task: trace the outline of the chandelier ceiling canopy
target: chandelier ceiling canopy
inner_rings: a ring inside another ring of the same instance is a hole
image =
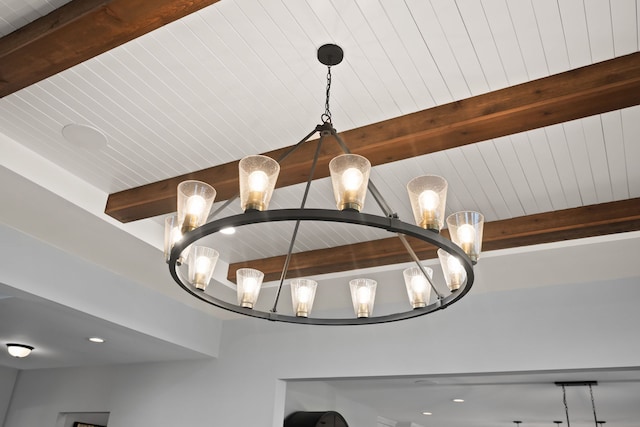
[[[327,67],[327,80],[325,110],[318,125],[298,143],[276,160],[263,155],[249,155],[239,162],[239,193],[211,214],[216,191],[211,184],[190,179],[178,184],[177,215],[167,217],[165,225],[165,256],[173,278],[185,291],[210,304],[240,314],[276,321],[310,324],[335,325],[351,325],[389,322],[421,316],[447,307],[468,293],[474,281],[473,265],[477,262],[481,251],[484,217],[476,211],[457,212],[446,217],[445,213],[448,183],[442,176],[430,175],[416,177],[407,184],[408,197],[413,213],[415,224],[402,221],[386,201],[370,178],[371,164],[365,157],[352,153],[333,126],[330,108],[331,67],[343,61],[343,50],[338,46],[330,44],[318,48],[318,60]],[[415,265],[403,271],[407,297],[406,310],[378,316],[374,310],[377,282],[364,276],[348,282],[354,317],[314,317],[312,312],[315,295],[324,291],[322,284],[309,278],[288,279],[289,262],[294,251],[299,230],[308,221],[322,222],[327,228],[336,223],[352,224],[384,230],[399,238]],[[240,268],[236,274],[236,299],[230,300],[214,295],[209,285],[222,248],[213,249],[201,243],[207,236],[244,226],[289,221],[295,223],[271,310],[261,311],[256,306],[265,274],[255,268]],[[280,170],[280,164],[317,133],[319,137],[300,207],[272,210],[268,209]],[[336,209],[312,209],[305,207],[322,145],[336,142],[343,152],[328,163]],[[434,284],[433,270],[420,261],[406,237],[414,238],[436,247],[447,290],[445,294]],[[278,309],[285,285],[290,287],[292,314],[284,314]],[[219,214],[237,198],[244,213],[220,218]],[[368,193],[384,215],[374,215],[362,212]],[[439,235],[446,223],[451,240]]]

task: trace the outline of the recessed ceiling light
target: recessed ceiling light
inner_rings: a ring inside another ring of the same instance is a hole
[[[105,134],[96,128],[86,125],[72,123],[64,126],[61,132],[64,138],[76,148],[88,150],[99,150],[107,146],[107,138]]]
[[[97,337],[91,337],[90,336],[89,341],[96,343],[104,343],[105,340],[103,338]]]
[[[235,234],[236,231],[234,227],[227,227],[220,230],[220,233],[224,234],[229,235]]]
[[[8,353],[12,356],[18,358],[23,358],[28,356],[34,348],[34,347],[28,345],[13,343],[8,343],[7,346]]]
[[[464,399],[456,398],[451,400],[456,403],[460,403],[464,402]]]
[[[432,415],[432,412],[428,412],[426,411],[421,413],[424,415]]]

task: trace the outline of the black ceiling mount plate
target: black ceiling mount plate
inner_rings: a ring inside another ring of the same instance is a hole
[[[555,382],[555,385],[560,387],[565,386],[597,386],[599,382],[595,381],[570,381],[566,382]]]
[[[323,64],[327,66],[332,66],[341,63],[344,55],[342,48],[336,45],[332,44],[325,44],[318,49],[317,56],[319,61]]]

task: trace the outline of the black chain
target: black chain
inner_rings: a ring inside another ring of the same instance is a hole
[[[325,106],[325,112],[322,114],[321,119],[323,123],[327,123],[332,124],[332,120],[329,103],[330,98],[331,78],[331,66],[328,66],[327,77],[326,95]]]

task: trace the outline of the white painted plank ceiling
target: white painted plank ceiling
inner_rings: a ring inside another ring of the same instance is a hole
[[[69,0],[0,0],[0,37],[8,34],[41,17],[69,2]]]
[[[225,0],[0,100],[0,131],[103,191],[110,193],[239,159],[244,156],[294,144],[317,124],[324,109],[326,69],[316,61],[316,48],[330,41],[345,49],[345,60],[333,69],[331,108],[336,129],[346,130],[638,51],[640,34],[638,1],[630,0],[485,0],[432,1],[418,0],[305,0]],[[480,210],[489,221],[640,196],[639,144],[640,106],[377,167],[371,177],[403,219],[411,220],[405,186],[410,178],[427,172],[442,175],[450,182],[448,212],[464,209]],[[0,34],[4,35],[62,5],[64,1],[0,0]],[[377,237],[354,227],[329,231],[310,224],[301,234],[295,250],[305,250]],[[228,261],[286,252],[288,229],[279,226],[260,233],[259,244],[235,247],[225,257]],[[61,136],[61,128],[70,123],[88,124],[101,130],[107,136],[108,146],[97,151],[73,146]],[[277,190],[272,207],[298,206],[303,186]],[[309,206],[334,206],[327,181],[313,185]],[[377,211],[370,198],[367,211]]]

